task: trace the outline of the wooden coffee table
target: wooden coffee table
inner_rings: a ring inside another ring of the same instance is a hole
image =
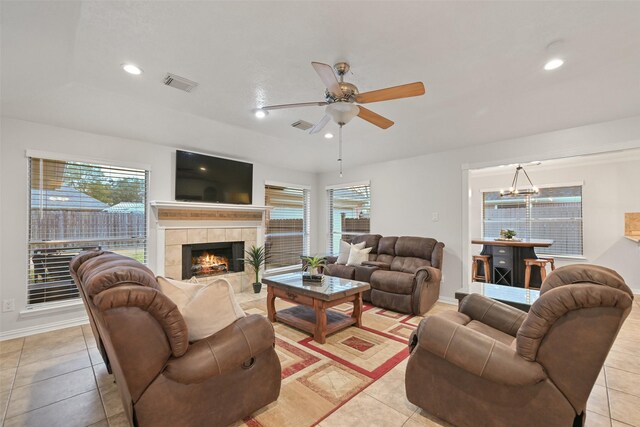
[[[313,284],[307,284],[302,282],[302,273],[290,273],[268,277],[264,277],[262,282],[267,285],[267,308],[269,320],[273,322],[278,321],[312,334],[316,342],[324,344],[328,335],[352,325],[361,327],[362,301],[362,293],[370,288],[369,283],[343,279],[325,275],[323,283]],[[328,308],[347,302],[352,302],[354,306],[352,315],[348,316],[332,310],[327,311]],[[275,297],[299,305],[276,312],[275,307]]]

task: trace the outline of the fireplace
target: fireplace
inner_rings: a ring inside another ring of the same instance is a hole
[[[244,271],[244,242],[239,241],[237,242],[223,242],[196,244],[188,244],[182,246],[182,280],[189,279],[194,276],[198,277]]]

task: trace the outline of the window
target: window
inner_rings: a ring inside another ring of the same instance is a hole
[[[371,208],[370,199],[370,184],[354,185],[339,188],[331,188],[327,190],[329,224],[328,247],[328,252],[333,255],[339,253],[339,244],[340,240],[350,241],[355,236],[361,234],[365,234],[370,232],[370,212]]]
[[[27,283],[28,305],[56,302],[78,298],[78,291],[70,275],[68,262],[82,250],[99,248],[120,253],[145,263],[147,237],[146,210],[148,171],[76,162],[69,162],[29,157],[30,201],[29,214]]]
[[[266,270],[297,266],[301,264],[300,255],[309,255],[310,247],[310,193],[309,189],[272,185],[265,185],[265,205],[273,208],[266,212],[266,226],[265,245],[269,258],[265,266]]]
[[[516,231],[518,238],[531,239],[549,239],[555,241],[549,248],[537,248],[536,252],[543,254],[556,255],[579,256],[583,254],[582,199],[582,185],[541,188],[537,195],[526,197],[500,197],[499,192],[483,192],[483,238],[498,238],[501,229],[512,229]]]

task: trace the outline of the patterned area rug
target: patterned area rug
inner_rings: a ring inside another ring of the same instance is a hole
[[[385,310],[365,304],[363,311],[363,328],[351,327],[329,336],[325,344],[316,343],[308,334],[280,323],[275,323],[276,339],[276,350],[282,364],[282,389],[278,400],[237,425],[254,427],[289,426],[312,426],[317,424],[409,356],[407,344],[410,335],[422,318]],[[266,315],[266,301],[263,299],[242,304],[247,313]],[[343,304],[332,308],[349,315],[352,309],[352,304]],[[276,299],[276,309],[280,310],[293,305]]]

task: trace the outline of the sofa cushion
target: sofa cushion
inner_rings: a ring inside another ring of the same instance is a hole
[[[390,270],[390,264],[378,261],[367,261],[362,263],[362,265],[366,266],[375,267],[379,269],[386,270]]]
[[[163,294],[166,296],[177,305],[179,309],[185,306],[202,287],[202,285],[192,281],[181,281],[160,276],[156,278]]]
[[[355,276],[355,267],[338,264],[327,264],[324,269],[324,274],[331,276],[338,277],[345,279],[353,280]]]
[[[359,249],[363,249],[365,246],[365,242],[355,243],[357,244],[351,244],[342,240],[340,242],[339,254],[335,264],[340,264],[344,265],[348,263],[348,261],[352,248]]]
[[[430,261],[421,258],[409,257],[396,256],[393,260],[390,267],[391,270],[400,272],[414,274],[419,268],[424,267],[431,266]]]
[[[379,240],[378,245],[378,252],[377,250],[378,255],[387,255],[394,256],[396,255],[395,250],[396,243],[399,237],[391,236],[386,236],[388,237],[383,237]]]
[[[187,324],[189,335],[189,341],[193,342],[210,336],[220,331],[233,323],[240,318],[245,317],[245,314],[235,299],[233,289],[227,280],[219,279],[207,285],[187,283],[175,280],[158,277],[158,282],[164,294],[170,298],[177,306]]]
[[[397,271],[393,271],[377,270],[371,276],[371,284],[372,288],[391,293],[410,295],[413,291],[414,285],[414,275]]]
[[[409,257],[425,259],[430,261],[432,257],[432,253],[437,241],[437,240],[431,238],[402,236],[398,238],[395,245],[395,256]]]
[[[369,254],[373,248],[369,248],[357,249],[354,244],[351,249],[348,260],[346,264],[349,266],[360,266],[364,262],[369,260]]]
[[[352,244],[360,243],[365,241],[365,248],[372,248],[371,254],[377,254],[378,245],[379,241],[382,237],[381,235],[377,234],[366,234],[362,235],[358,235],[354,237],[351,241]]]

